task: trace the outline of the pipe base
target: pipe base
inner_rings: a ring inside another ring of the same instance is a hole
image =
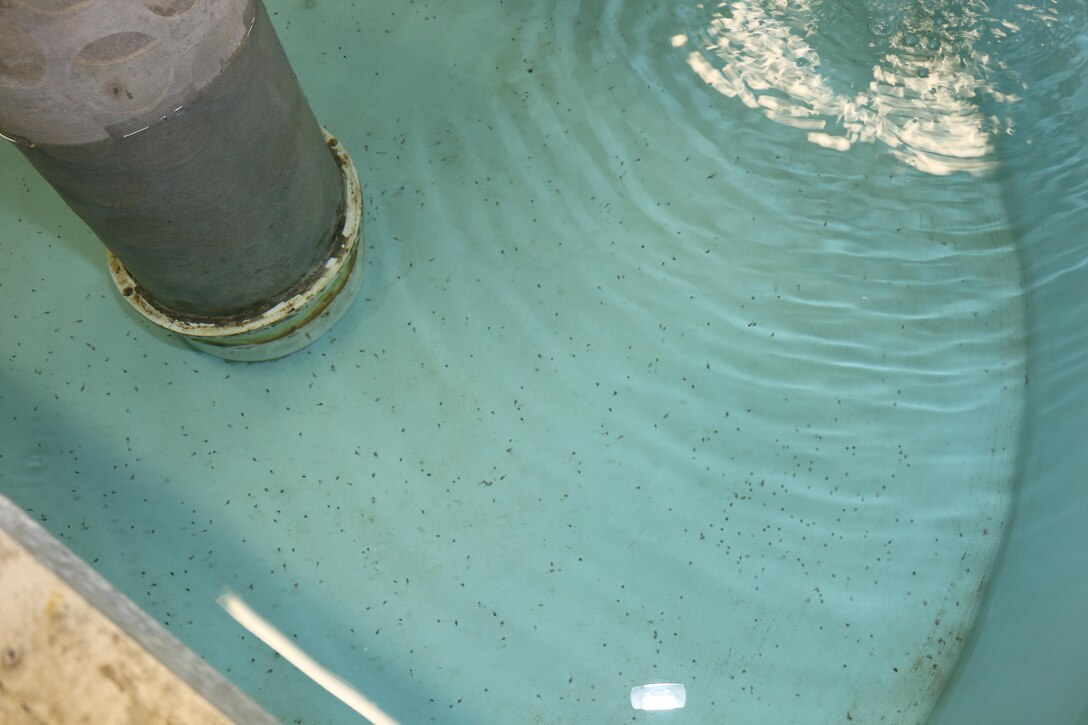
[[[175,317],[154,304],[151,298],[135,281],[117,258],[108,251],[109,268],[115,284],[122,295],[142,316],[159,326],[181,336],[197,349],[223,359],[254,362],[277,359],[302,349],[327,332],[350,307],[362,284],[365,262],[361,240],[362,194],[356,170],[346,151],[336,139],[324,131],[327,143],[341,170],[343,182],[345,215],[339,243],[325,263],[320,275],[309,287],[293,296],[243,320],[226,323],[195,321]]]

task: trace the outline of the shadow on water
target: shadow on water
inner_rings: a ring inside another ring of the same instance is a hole
[[[191,475],[163,468],[155,455],[135,455],[127,437],[102,435],[101,429],[64,413],[69,401],[38,395],[8,378],[0,378],[0,404],[5,416],[6,451],[23,451],[22,461],[3,456],[2,491],[150,615],[285,723],[328,723],[351,719],[350,711],[237,625],[214,601],[226,588],[234,591],[310,655],[348,681],[394,716],[419,711],[421,701],[442,702],[457,698],[413,677],[410,672],[389,664],[404,655],[386,651],[380,640],[362,647],[369,640],[367,607],[359,606],[350,620],[343,618],[344,607],[330,610],[318,584],[283,549],[249,545],[243,530],[219,521],[248,502],[225,500],[214,476]],[[467,723],[476,720],[451,712],[442,714],[442,722]],[[187,481],[184,489],[173,484],[179,477]]]

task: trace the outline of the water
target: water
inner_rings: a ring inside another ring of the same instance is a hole
[[[667,718],[688,722],[921,721],[956,665],[1007,524],[1024,410],[1028,322],[1015,228],[1003,191],[1002,137],[1017,134],[1011,110],[1024,94],[1000,57],[1001,46],[1061,25],[1054,9],[995,11],[973,2],[935,11],[912,4],[575,2],[504,4],[290,1],[268,3],[273,19],[317,116],[350,151],[365,184],[367,276],[360,301],[330,335],[296,356],[271,364],[234,364],[201,355],[140,322],[112,290],[99,244],[11,148],[0,161],[3,221],[0,487],[154,616],[285,722],[347,722],[350,713],[241,631],[214,603],[226,586],[404,723],[614,722],[631,718],[630,688],[659,681],[685,685],[687,706]]]
[[[1083,323],[1088,306],[1083,291],[1088,283],[1088,241],[1083,232],[1088,206],[1084,139],[1088,133],[1088,90],[1085,86],[1085,5],[1054,6],[1054,23],[1028,24],[1005,40],[1002,61],[1022,96],[1008,107],[1016,132],[1001,139],[1003,196],[1015,229],[1025,282],[1030,340],[1028,364],[1029,384],[1014,496],[1014,514],[1002,551],[986,586],[989,591],[964,658],[932,722],[1088,722],[1088,702],[1083,693],[1088,633],[1082,625],[1087,583],[1080,553],[1086,550],[1088,450],[1081,444],[1088,415],[1088,339]]]

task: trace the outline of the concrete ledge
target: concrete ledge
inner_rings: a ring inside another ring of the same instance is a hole
[[[276,721],[5,498],[0,496],[0,639],[0,722],[13,725],[49,723],[142,724],[162,723],[217,724],[234,722],[262,724]]]

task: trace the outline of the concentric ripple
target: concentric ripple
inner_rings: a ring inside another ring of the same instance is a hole
[[[976,1],[936,10],[917,3],[655,2],[430,3],[381,0],[350,6],[270,1],[274,21],[319,118],[349,148],[366,188],[367,277],[360,302],[326,340],[273,366],[228,366],[135,328],[91,272],[35,239],[58,214],[40,185],[21,216],[25,239],[2,268],[5,335],[2,461],[23,463],[3,487],[116,582],[287,722],[333,722],[344,714],[224,622],[213,600],[228,583],[306,649],[404,722],[620,722],[630,717],[629,688],[662,680],[687,684],[687,723],[915,722],[924,718],[956,662],[1006,521],[1022,408],[1025,333],[1020,268],[994,169],[994,133],[1016,133],[999,109],[1018,93],[985,40],[1003,27]],[[49,296],[49,317],[19,307],[61,269],[67,285]],[[21,179],[16,159],[4,157],[3,174]]]
[[[958,2],[954,12],[941,3],[870,1],[864,8],[866,18],[853,18],[851,45],[837,43],[839,4],[785,0],[736,0],[709,6],[701,4],[682,13],[686,28],[670,38],[673,45],[684,50],[689,68],[709,86],[774,121],[801,130],[812,143],[842,151],[858,143],[880,143],[903,162],[928,173],[944,175],[957,171],[980,173],[994,166],[993,135],[1010,132],[1008,116],[997,107],[1018,97],[994,88],[993,77],[1002,60],[985,49],[1021,31],[1014,19],[994,17],[985,1]],[[1040,24],[1056,24],[1055,10],[1021,5],[1015,9]]]

